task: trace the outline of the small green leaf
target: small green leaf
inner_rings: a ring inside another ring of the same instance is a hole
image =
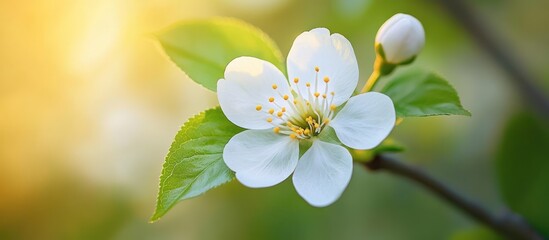
[[[393,100],[398,117],[418,117],[440,115],[460,115],[471,116],[470,112],[464,109],[461,104],[459,97],[455,89],[445,80],[436,74],[422,71],[415,70],[401,74],[389,80],[381,92],[387,95]]]
[[[549,144],[549,125],[547,120],[539,119],[530,114],[520,114],[511,119],[507,127],[503,137],[496,160],[496,168],[502,194],[503,198],[510,208],[523,216],[535,228],[539,230],[544,236],[549,236],[549,156],[548,152]]]
[[[503,238],[495,233],[490,229],[483,227],[477,227],[469,229],[460,231],[454,234],[450,239],[451,240],[503,240]]]
[[[405,149],[402,145],[391,138],[387,138],[378,146],[371,150],[376,154],[387,153],[391,152],[389,153],[403,152]]]
[[[158,40],[166,53],[176,65],[188,75],[193,80],[199,84],[213,91],[216,91],[218,80],[224,77],[224,72],[225,68],[230,61],[241,56],[249,56],[259,58],[272,63],[280,69],[284,71],[284,65],[280,51],[274,42],[264,33],[258,29],[250,25],[238,20],[222,18],[215,18],[207,20],[195,20],[178,23],[157,35]]]
[[[219,107],[206,111],[193,117],[187,121],[177,134],[164,163],[160,179],[160,183],[156,209],[150,221],[156,221],[162,216],[179,201],[197,196],[213,188],[234,179],[234,174],[225,164],[222,158],[223,149],[227,142],[236,134],[244,130],[229,121],[225,116]]]
[[[353,156],[353,160],[359,162],[367,162],[372,160],[376,155],[384,153],[392,153],[401,152],[405,150],[403,146],[402,146],[397,142],[393,139],[389,138],[387,138],[379,145],[373,149],[369,150],[361,150],[351,149],[351,155]]]

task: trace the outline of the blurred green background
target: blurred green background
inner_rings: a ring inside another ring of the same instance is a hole
[[[249,189],[234,181],[197,198],[182,202],[157,223],[149,224],[148,220],[154,208],[159,177],[164,157],[179,127],[192,115],[217,104],[215,94],[192,82],[165,56],[151,34],[179,20],[223,16],[240,18],[262,29],[278,43],[284,54],[288,52],[294,38],[301,32],[322,26],[346,36],[353,44],[359,62],[362,82],[369,75],[374,58],[373,43],[377,28],[397,11],[412,14],[422,22],[426,31],[426,47],[414,65],[438,72],[452,83],[460,94],[464,106],[472,112],[473,117],[438,117],[406,120],[394,130],[392,136],[406,146],[408,151],[398,156],[409,164],[418,165],[493,211],[505,210],[496,175],[495,161],[506,123],[515,112],[528,108],[506,75],[434,0],[303,0],[206,0],[200,1],[178,0],[141,1],[119,0],[44,0],[18,1],[0,0],[0,239],[448,239],[457,232],[476,227],[476,223],[414,184],[383,173],[370,173],[356,164],[351,183],[339,201],[326,208],[312,208],[297,195],[290,181],[265,189]],[[549,2],[544,0],[472,0],[468,1],[525,67],[542,81],[535,83],[542,89],[549,90],[548,43]]]

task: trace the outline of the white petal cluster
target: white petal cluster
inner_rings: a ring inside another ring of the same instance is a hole
[[[377,32],[376,39],[376,46],[381,46],[383,53],[384,59],[387,63],[394,64],[400,64],[413,59],[423,49],[425,42],[425,33],[422,24],[417,19],[410,15],[406,14],[398,13],[386,21]]]
[[[292,180],[297,191],[307,202],[314,206],[327,206],[339,198],[350,181],[353,167],[351,155],[347,149],[339,145],[321,141],[318,137],[324,129],[332,128],[341,142],[349,147],[357,149],[372,149],[383,141],[391,131],[395,122],[395,109],[390,98],[380,93],[370,92],[351,97],[357,85],[359,75],[357,62],[352,46],[348,40],[339,34],[331,34],[327,29],[317,28],[299,35],[294,42],[287,59],[288,81],[284,74],[271,63],[253,57],[242,57],[234,59],[225,69],[225,78],[218,81],[217,91],[220,104],[224,113],[230,121],[239,126],[248,129],[234,136],[225,147],[223,157],[228,167],[236,173],[236,178],[244,185],[255,188],[272,186],[281,182],[293,174]],[[300,158],[299,153],[300,141],[311,141],[312,145]],[[343,108],[338,110],[344,104]]]

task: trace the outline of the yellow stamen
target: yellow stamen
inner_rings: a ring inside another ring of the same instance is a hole
[[[332,104],[330,107],[330,110],[335,111],[336,109],[336,105]]]
[[[278,117],[282,117],[283,113],[284,112],[278,112],[277,115]]]
[[[294,83],[296,83],[296,85],[299,81],[299,77],[298,79],[297,77],[293,79]]]
[[[274,133],[279,133],[280,131],[280,127],[276,127],[273,129]]]
[[[331,95],[334,96],[335,94],[335,92],[331,92]]]
[[[316,66],[315,69],[316,72],[320,72],[318,71],[320,70],[318,66]]]
[[[274,102],[274,97],[270,97],[269,100],[269,102]]]
[[[289,96],[288,95],[284,95],[283,98],[284,100],[288,100]]]
[[[269,114],[273,114],[274,113],[274,109],[270,108],[272,109],[269,109],[268,113],[269,111]]]
[[[286,112],[286,108],[284,107],[282,107],[281,111],[284,112]]]
[[[321,93],[318,92],[314,93],[315,98],[316,97],[319,97],[321,95],[319,94]]]
[[[289,138],[296,139],[297,137],[297,135],[293,133],[289,135],[291,137]]]
[[[327,98],[326,94],[322,94],[323,99],[324,98]]]
[[[310,83],[306,83],[306,87],[310,87],[311,84]]]
[[[262,107],[261,105],[257,105],[256,108],[257,111],[259,111],[263,108]]]
[[[305,129],[304,133],[305,135],[309,135],[310,133],[310,129],[308,128],[306,129]]]
[[[325,83],[328,83],[330,81],[329,77],[325,76],[327,77],[323,77],[325,78],[323,79]]]
[[[266,121],[270,123],[274,120],[273,119],[269,117],[270,118],[265,119],[268,120]]]

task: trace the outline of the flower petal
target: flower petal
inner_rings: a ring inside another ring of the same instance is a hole
[[[297,164],[299,155],[299,142],[287,136],[276,134],[271,130],[247,130],[236,135],[230,139],[224,149],[223,156],[224,160],[228,167],[236,173],[236,178],[243,184],[249,187],[256,188],[273,186],[285,180],[294,170]]]
[[[353,165],[350,153],[343,147],[333,144],[320,141],[314,141],[313,145],[300,159],[293,175],[293,183],[298,193],[310,204],[317,207],[323,207],[329,205],[337,200],[341,195],[351,179]]]
[[[355,149],[372,149],[381,143],[389,134],[394,127],[396,118],[394,106],[392,100],[387,96],[383,94],[375,92],[368,92],[351,98],[330,124],[334,129],[338,137],[343,144]]]
[[[267,111],[271,108],[278,112],[279,108],[284,107],[288,108],[288,102],[283,99],[284,93],[291,96],[289,86],[282,72],[276,68],[273,64],[256,58],[248,57],[239,57],[230,62],[226,68],[225,73],[225,79],[218,80],[217,89],[219,102],[224,113],[231,122],[241,127],[251,129],[262,129],[273,128],[272,124],[266,121],[267,118],[272,117]],[[274,118],[272,122],[279,123],[280,119]],[[276,104],[268,101],[271,96]],[[261,106],[261,110],[256,110],[257,106]],[[276,89],[273,89],[273,85],[276,85]]]
[[[330,34],[329,30],[322,28],[318,28],[303,33],[296,38],[290,50],[287,61],[288,74],[292,88],[306,98],[309,94],[305,83],[311,83],[311,93],[320,92],[322,95],[326,90],[326,83],[323,81],[325,77],[329,78],[327,93],[335,92],[333,104],[340,105],[349,99],[356,87],[358,82],[359,71],[354,51],[350,43],[346,38],[339,34]],[[293,83],[295,78],[299,78],[298,84]],[[318,73],[314,70],[318,67]]]

